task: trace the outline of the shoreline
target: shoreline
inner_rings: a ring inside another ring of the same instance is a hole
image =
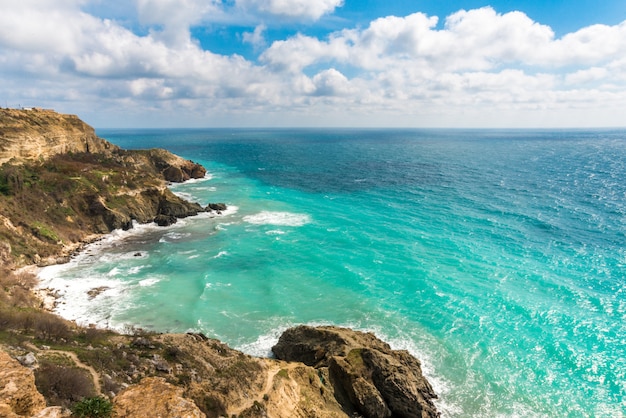
[[[82,327],[88,327],[93,325],[91,321],[83,323],[76,319],[67,317],[56,311],[57,306],[61,303],[65,303],[62,289],[49,286],[45,282],[54,278],[42,278],[40,274],[47,269],[65,265],[82,256],[93,246],[102,246],[95,251],[107,251],[108,246],[115,246],[118,241],[134,236],[156,231],[168,231],[185,226],[185,219],[200,219],[204,218],[208,220],[235,214],[239,208],[233,205],[229,205],[226,210],[201,212],[195,215],[184,218],[171,225],[161,226],[155,222],[141,223],[133,223],[133,227],[127,230],[117,229],[105,234],[94,234],[89,236],[83,241],[64,248],[63,253],[46,259],[47,263],[33,264],[21,267],[14,271],[19,274],[23,272],[32,274],[36,277],[37,285],[31,290],[41,302],[41,308],[66,320],[71,321]],[[101,293],[111,288],[105,286],[98,285],[88,289],[85,293],[92,299]],[[119,332],[119,329],[108,326],[97,326],[101,328]]]

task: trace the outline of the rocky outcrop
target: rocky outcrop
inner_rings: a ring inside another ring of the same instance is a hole
[[[182,397],[183,389],[172,385],[166,382],[164,378],[156,377],[144,378],[139,384],[130,387],[119,394],[114,400],[114,409],[117,417],[132,418],[159,417],[200,418],[204,418],[207,416],[199,410],[195,403]]]
[[[203,178],[207,171],[199,164],[182,158],[162,149],[138,150],[124,150],[96,136],[94,130],[75,116],[58,114],[52,111],[0,109],[0,262],[4,265],[48,264],[64,261],[78,245],[115,229],[130,229],[135,221],[139,223],[155,222],[162,226],[172,225],[179,219],[207,211],[221,212],[226,206],[222,204],[213,204],[218,210],[182,200],[167,188],[168,183]]]
[[[102,153],[111,151],[119,148],[96,136],[94,129],[74,115],[66,115],[50,110],[33,109],[29,110],[7,109],[0,109],[0,164],[10,161],[21,162],[28,160],[34,160],[47,159],[54,155],[69,153]]]
[[[66,356],[82,368],[92,370],[92,378],[103,383],[94,386],[113,402],[114,417],[174,417],[303,418],[438,417],[432,401],[436,396],[421,373],[419,361],[405,351],[394,351],[373,335],[335,327],[298,327],[286,331],[273,350],[285,360],[253,357],[232,349],[219,341],[200,334],[174,334],[134,336],[112,336],[110,341],[96,344],[93,339],[88,348],[89,355],[80,361],[74,352]],[[62,408],[42,410],[46,405],[34,386],[32,372],[0,350],[0,416],[14,417],[35,415],[44,417],[63,416],[67,412]],[[40,350],[36,355],[43,364],[47,356],[61,355],[60,350]],[[29,355],[15,352],[14,356],[27,362]],[[83,363],[94,358],[95,364]],[[72,350],[78,349],[75,340]]]
[[[389,345],[378,339],[373,334],[333,327],[314,327],[300,326],[286,331],[272,349],[277,358],[288,361],[300,361],[317,369],[327,369],[339,402],[350,412],[354,411],[368,418],[387,418],[391,417],[412,418],[439,417],[432,400],[437,397],[429,383],[422,375],[420,362],[405,350],[392,350]]]
[[[44,398],[37,390],[33,372],[12,358],[5,352],[0,350],[0,416],[9,418],[16,417],[29,417],[43,410],[46,406]]]

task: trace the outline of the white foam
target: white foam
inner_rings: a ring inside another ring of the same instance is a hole
[[[181,232],[176,232],[172,231],[165,234],[159,241],[159,242],[164,243],[182,240],[183,239],[188,237],[192,234],[188,232],[183,233]]]
[[[137,266],[129,268],[128,273],[129,275],[133,275],[138,274],[142,269],[143,271],[144,266]]]
[[[129,284],[118,278],[113,278],[107,275],[91,277],[87,274],[79,280],[63,278],[57,275],[68,265],[62,265],[55,269],[47,268],[39,275],[40,281],[39,287],[53,289],[58,297],[54,312],[69,320],[73,320],[82,325],[95,324],[101,327],[108,327],[112,309],[119,304],[125,305],[124,296]],[[89,295],[90,290],[99,288],[104,290],[94,297]]]
[[[221,257],[229,255],[230,254],[226,251],[220,251],[218,254],[212,257],[214,259],[221,258]]]
[[[143,287],[147,287],[152,286],[160,281],[159,279],[155,278],[150,278],[146,279],[139,281],[139,286]]]
[[[271,230],[266,232],[266,235],[281,235],[285,234],[285,231],[279,230]]]
[[[263,211],[256,214],[246,216],[242,219],[248,223],[256,225],[266,225],[289,226],[301,226],[311,222],[309,215],[286,212]]]

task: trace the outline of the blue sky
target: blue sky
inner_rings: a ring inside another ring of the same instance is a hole
[[[0,0],[0,98],[2,106],[41,106],[79,115],[97,127],[327,126],[400,127],[604,127],[625,126],[626,102],[626,1],[527,1],[257,0],[20,0]]]

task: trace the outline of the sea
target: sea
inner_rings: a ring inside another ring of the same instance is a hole
[[[423,371],[438,394],[437,406],[444,417],[624,417],[626,413],[626,130],[196,129],[164,130],[100,130],[98,135],[126,149],[164,148],[207,167],[207,177],[170,186],[176,194],[201,204],[226,202],[227,211],[187,218],[170,227],[139,225],[128,231],[117,231],[89,246],[69,263],[45,268],[40,272],[41,285],[59,290],[58,313],[83,325],[93,324],[125,331],[138,327],[159,332],[203,332],[251,355],[271,356],[270,348],[286,328],[301,324],[328,324],[373,332],[396,349],[406,349],[421,360]]]

